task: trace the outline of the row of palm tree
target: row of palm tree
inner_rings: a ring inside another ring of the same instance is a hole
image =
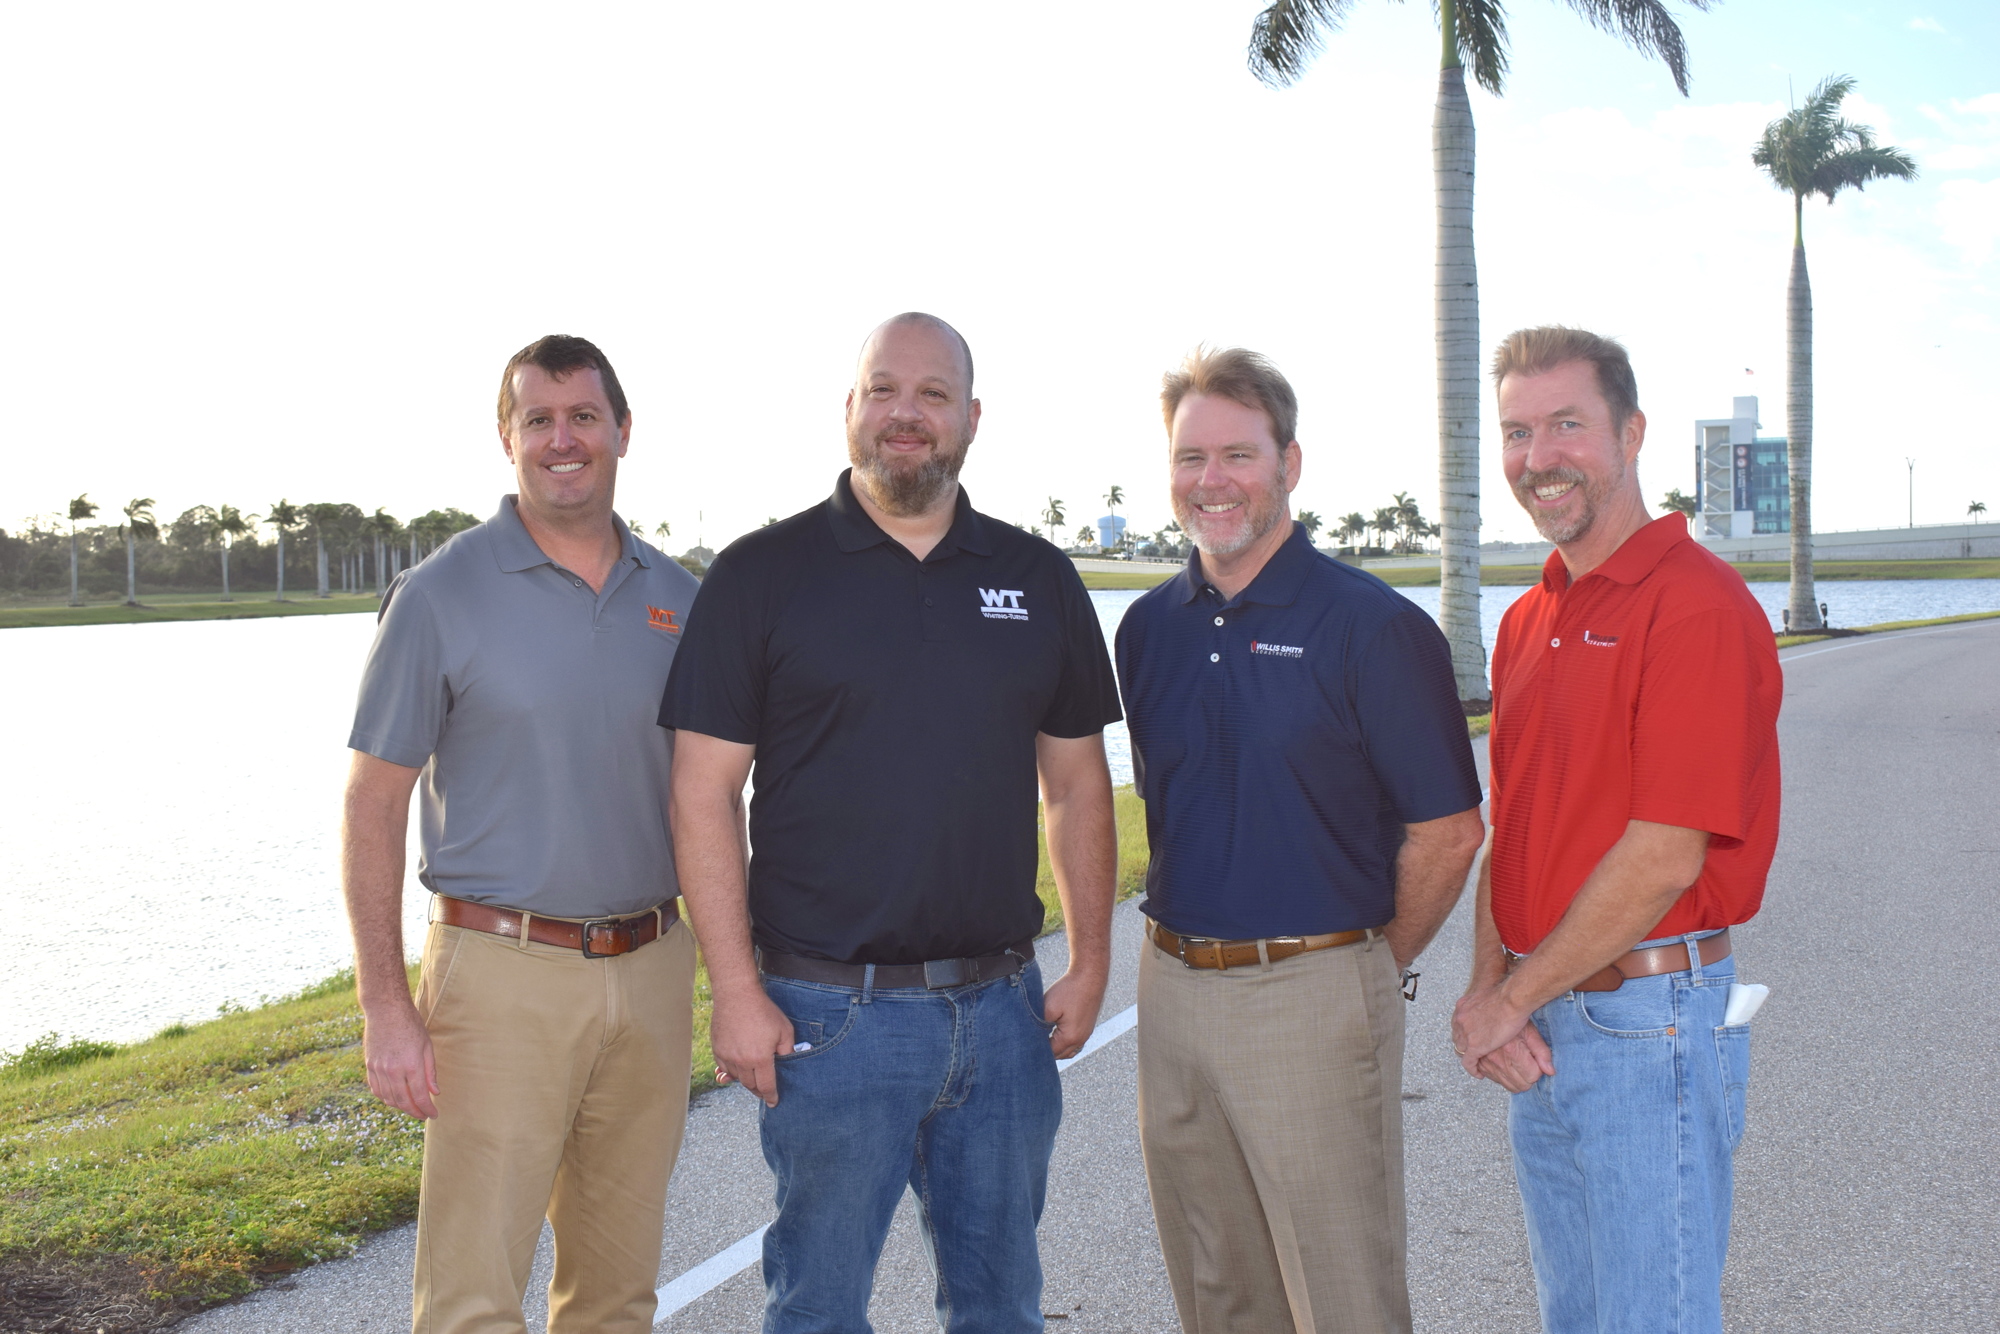
[[[1431,135],[1436,209],[1435,314],[1440,492],[1442,500],[1441,624],[1451,645],[1460,695],[1470,706],[1490,698],[1479,620],[1479,487],[1480,346],[1473,220],[1475,133],[1465,80],[1466,67],[1489,94],[1502,95],[1508,64],[1506,13],[1502,0],[1434,0],[1442,48]],[[1820,625],[1811,560],[1811,309],[1802,231],[1803,201],[1818,194],[1831,204],[1839,192],[1879,179],[1911,179],[1917,170],[1907,153],[1875,144],[1873,130],[1840,117],[1840,103],[1855,84],[1850,76],[1824,79],[1805,103],[1770,125],[1750,156],[1780,188],[1793,195],[1795,230],[1787,313],[1789,379],[1787,408],[1791,506],[1791,625],[1796,629]],[[1274,0],[1253,20],[1248,62],[1253,75],[1274,88],[1294,84],[1355,5],[1355,0]],[[1643,54],[1662,59],[1683,97],[1690,89],[1684,35],[1663,0],[1567,0],[1580,18]],[[1690,8],[1705,12],[1715,0],[1686,0]]]
[[[168,526],[173,541],[186,548],[212,549],[219,554],[223,601],[234,601],[230,583],[231,548],[263,528],[271,529],[275,544],[276,600],[285,602],[286,538],[302,532],[315,542],[317,598],[332,597],[330,561],[339,560],[343,588],[364,587],[372,553],[372,573],[378,594],[406,563],[414,565],[451,535],[479,521],[458,509],[434,510],[405,524],[379,507],[371,516],[350,503],[321,502],[299,505],[281,497],[260,516],[227,504],[192,506]],[[138,605],[138,542],[159,540],[163,532],[151,498],[135,498],[120,509],[124,520],[114,531],[126,548],[127,605]],[[100,507],[85,494],[70,500],[65,516],[69,524],[70,606],[81,605],[78,524],[95,516]]]

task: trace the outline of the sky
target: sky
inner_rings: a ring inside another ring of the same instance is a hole
[[[1196,343],[1241,344],[1269,354],[1299,389],[1304,475],[1294,505],[1333,517],[1407,491],[1437,517],[1430,132],[1438,43],[1427,5],[1364,0],[1295,87],[1267,89],[1244,66],[1256,0],[910,3],[439,5],[358,3],[13,5],[1,21],[13,59],[0,98],[8,207],[0,212],[0,378],[38,430],[18,437],[0,481],[0,527],[57,511],[82,492],[107,509],[146,495],[167,518],[194,504],[346,501],[403,516],[450,505],[485,516],[512,485],[491,416],[500,367],[513,351],[548,331],[591,337],[617,365],[635,414],[618,509],[649,528],[670,522],[669,550],[711,546],[822,499],[845,460],[842,403],[864,334],[890,313],[927,309],[959,326],[975,350],[984,418],[962,480],[979,508],[1017,522],[1061,498],[1073,532],[1116,483],[1140,532],[1169,520],[1158,377]],[[1762,127],[1829,73],[1860,80],[1847,111],[1917,157],[1923,176],[1807,206],[1817,346],[1816,527],[1841,530],[1903,523],[1910,457],[1918,523],[1959,521],[1973,499],[2000,506],[2000,325],[2000,8],[1985,0],[1726,0],[1706,14],[1672,2],[1691,48],[1692,91],[1552,0],[1515,0],[1506,95],[1473,92],[1483,344],[1529,323],[1575,323],[1627,341],[1650,425],[1640,476],[1649,496],[1693,487],[1693,423],[1758,394],[1765,434],[1784,433],[1784,291],[1791,243],[1789,202],[1748,161]],[[1533,537],[1501,478],[1493,423],[1483,425],[1484,537]]]

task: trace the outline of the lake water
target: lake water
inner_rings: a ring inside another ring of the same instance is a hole
[[[0,928],[14,945],[0,977],[0,1050],[15,1050],[46,1031],[122,1041],[306,985],[347,964],[350,950],[337,887],[337,825],[355,683],[374,628],[370,616],[332,616],[0,631],[0,697],[8,701],[6,789],[0,802]],[[2000,580],[1828,582],[1819,589],[1837,626],[2000,609]],[[1137,591],[1100,591],[1092,595],[1108,639]],[[1523,589],[1486,588],[1481,614],[1489,649],[1500,615]],[[1121,724],[1106,732],[1114,782],[1130,782],[1129,742]],[[411,879],[405,929],[415,948],[427,896]],[[1786,586],[1750,585],[1776,622]],[[1438,590],[1412,587],[1403,593],[1435,615]]]

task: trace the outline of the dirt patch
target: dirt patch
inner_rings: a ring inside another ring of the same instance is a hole
[[[83,1260],[60,1256],[17,1253],[0,1257],[0,1334],[146,1334],[169,1327],[197,1309],[199,1304],[148,1297],[150,1284],[138,1263],[106,1259]]]

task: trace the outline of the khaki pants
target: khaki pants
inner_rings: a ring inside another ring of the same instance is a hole
[[[640,1334],[652,1327],[667,1185],[684,1129],[689,1077],[694,944],[684,924],[626,956],[588,960],[578,952],[433,923],[427,937],[417,1004],[435,1046],[438,1116],[427,1123],[416,1255],[413,1330],[418,1334],[517,1334],[525,1329],[522,1304],[544,1215],[555,1229],[555,1263],[549,1295],[551,1334]]]
[[[1188,1334],[1405,1334],[1412,1328],[1405,1272],[1406,1236],[1400,1100],[1404,1021],[1397,971],[1388,946],[1377,937],[1363,943],[1299,955],[1270,965],[1214,970],[1191,970],[1147,940],[1139,982],[1139,1112],[1142,1147],[1156,1221],[1181,1323]]]

